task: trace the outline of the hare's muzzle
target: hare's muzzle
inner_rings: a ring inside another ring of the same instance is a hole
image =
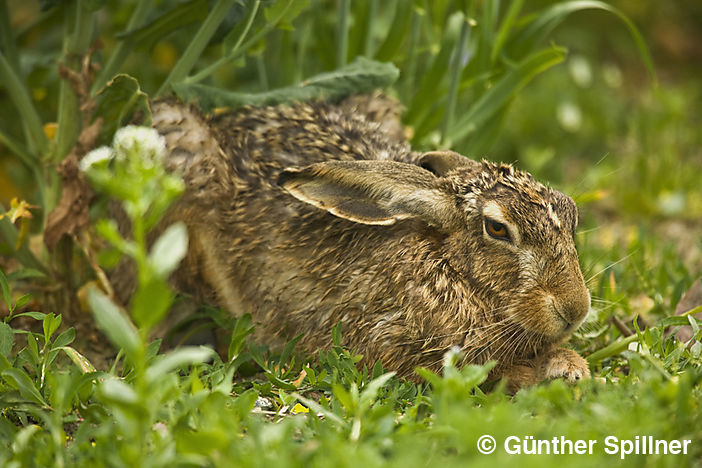
[[[575,330],[581,324],[588,312],[590,307],[590,294],[584,284],[582,286],[578,285],[573,285],[561,289],[558,293],[547,296],[546,302],[548,313],[554,318],[555,326],[553,330],[553,335],[568,334]]]

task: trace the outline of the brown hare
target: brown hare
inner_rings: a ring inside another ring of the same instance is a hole
[[[590,297],[580,270],[574,240],[578,212],[572,199],[508,165],[474,161],[452,152],[413,153],[403,138],[395,104],[379,95],[354,97],[339,104],[317,102],[275,107],[247,108],[209,118],[191,107],[169,99],[153,103],[153,126],[167,139],[167,165],[182,172],[187,190],[168,218],[186,222],[190,238],[189,253],[174,280],[179,288],[223,307],[235,315],[252,314],[258,337],[275,345],[304,332],[299,347],[308,352],[330,345],[330,328],[341,320],[345,344],[362,354],[369,365],[380,359],[385,367],[411,378],[416,365],[439,371],[444,352],[457,345],[465,354],[464,363],[498,362],[490,377],[506,377],[513,389],[558,376],[573,381],[590,375],[586,361],[574,351],[560,347],[589,311]]]

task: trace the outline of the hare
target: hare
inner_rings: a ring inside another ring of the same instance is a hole
[[[182,172],[187,190],[168,218],[186,222],[190,238],[189,252],[174,280],[178,287],[239,315],[250,312],[256,324],[256,334],[272,345],[304,333],[298,347],[308,352],[330,345],[330,328],[341,320],[344,344],[358,351],[371,366],[378,359],[385,367],[411,378],[416,365],[439,371],[444,353],[457,345],[464,353],[464,363],[499,362],[491,371],[491,378],[505,377],[514,390],[552,377],[574,381],[590,375],[587,363],[577,352],[560,347],[589,311],[590,297],[582,276],[574,241],[578,210],[572,199],[535,181],[530,175],[508,165],[474,161],[448,150],[419,154],[411,151],[397,119],[399,108],[389,99],[377,95],[355,97],[337,104],[318,102],[273,107],[247,108],[207,118],[190,106],[171,100],[153,102],[153,126],[166,138],[168,167]]]

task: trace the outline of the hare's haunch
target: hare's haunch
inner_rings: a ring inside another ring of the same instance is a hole
[[[169,167],[182,171],[187,189],[169,218],[187,223],[191,242],[189,254],[175,279],[178,286],[226,308],[235,315],[252,313],[258,335],[268,343],[280,343],[304,332],[300,347],[310,352],[329,345],[331,327],[341,320],[345,344],[362,354],[369,365],[380,359],[384,366],[410,377],[417,365],[439,370],[443,353],[455,345],[464,350],[466,364],[498,360],[491,376],[508,378],[513,389],[557,376],[573,381],[590,374],[586,363],[578,354],[559,346],[585,317],[591,301],[580,270],[574,240],[578,212],[572,199],[540,184],[529,175],[507,165],[473,161],[452,152],[413,153],[404,139],[394,103],[378,95],[351,98],[336,105],[321,102],[284,106],[245,109],[208,118],[178,101],[154,102],[154,125],[167,139]]]

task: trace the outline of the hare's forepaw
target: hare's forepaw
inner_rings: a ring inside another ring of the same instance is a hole
[[[538,368],[540,371],[542,379],[552,379],[561,378],[572,384],[581,379],[590,377],[590,371],[587,361],[573,350],[562,348],[557,348],[546,353],[541,359]]]

